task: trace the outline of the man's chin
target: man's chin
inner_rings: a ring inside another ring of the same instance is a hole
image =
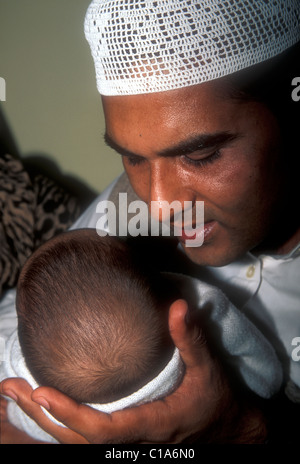
[[[182,246],[188,258],[194,263],[198,265],[205,266],[220,267],[225,266],[235,261],[240,258],[243,254],[242,252],[238,253],[237,250],[233,250],[226,247],[217,247],[212,244],[204,244],[198,247],[188,247],[183,242]]]

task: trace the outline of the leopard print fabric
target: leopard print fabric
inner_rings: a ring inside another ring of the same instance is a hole
[[[36,175],[32,180],[26,171],[21,161],[8,154],[0,155],[0,298],[4,290],[15,286],[22,266],[34,250],[48,239],[68,229],[77,218],[82,210],[79,199],[70,194],[52,180],[42,175]]]
[[[36,201],[36,205],[34,213],[34,246],[36,248],[54,236],[65,231],[70,227],[80,214],[82,209],[79,198],[74,196],[58,185],[50,179],[42,175],[37,175],[34,179],[33,185]]]

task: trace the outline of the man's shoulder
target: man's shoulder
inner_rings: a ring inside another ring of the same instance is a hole
[[[99,202],[109,200],[117,185],[119,181],[122,176],[120,176],[112,182],[108,186],[103,192],[98,195],[83,213],[76,221],[72,226],[71,229],[90,228],[95,228],[98,220],[97,207]]]
[[[97,207],[100,202],[109,201],[115,204],[117,213],[119,210],[119,193],[126,193],[127,197],[127,201],[128,205],[131,202],[139,199],[133,190],[131,186],[128,178],[125,172],[124,172],[119,176],[98,196],[94,200],[91,204],[75,223],[73,225],[70,229],[89,228],[96,228],[99,219],[99,215],[97,212]]]

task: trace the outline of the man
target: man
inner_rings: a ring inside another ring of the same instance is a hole
[[[278,104],[274,88],[281,95],[290,84],[286,66],[276,62],[277,57],[288,55],[284,62],[292,63],[291,54],[299,39],[299,1],[220,2],[216,1],[115,2],[93,1],[86,18],[86,32],[95,62],[98,88],[101,95],[105,114],[107,143],[121,154],[129,181],[136,195],[151,206],[151,202],[191,201],[194,214],[196,201],[205,201],[204,245],[195,248],[186,246],[186,238],[183,233],[180,242],[190,260],[197,266],[199,277],[220,286],[240,309],[252,319],[274,346],[285,371],[284,395],[299,402],[300,375],[298,364],[291,359],[291,344],[300,334],[298,325],[300,296],[298,287],[300,227],[296,212],[295,156],[295,119],[290,110],[291,97],[283,97],[283,106]],[[57,392],[43,387],[34,391],[22,381],[8,380],[2,384],[2,392],[13,398],[51,434],[64,443],[148,442],[165,443],[192,441],[223,443],[262,443],[269,437],[269,428],[265,418],[265,405],[243,392],[237,391],[211,351],[203,333],[199,334],[188,323],[187,305],[183,301],[170,311],[170,332],[186,366],[186,373],[181,387],[163,401],[116,413],[108,417],[77,404]],[[68,427],[63,429],[48,422],[38,405],[43,406]],[[95,226],[95,204],[76,226]],[[286,72],[278,76],[278,66]],[[110,198],[106,192],[101,198]]]

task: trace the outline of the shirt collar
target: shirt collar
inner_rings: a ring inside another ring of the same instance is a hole
[[[251,255],[255,258],[258,258],[259,259],[261,257],[268,256],[274,259],[279,260],[285,260],[293,258],[296,258],[300,256],[300,241],[291,251],[285,254],[271,254],[273,253],[267,254],[261,254],[257,257],[254,255],[253,256],[251,252],[248,253]]]

